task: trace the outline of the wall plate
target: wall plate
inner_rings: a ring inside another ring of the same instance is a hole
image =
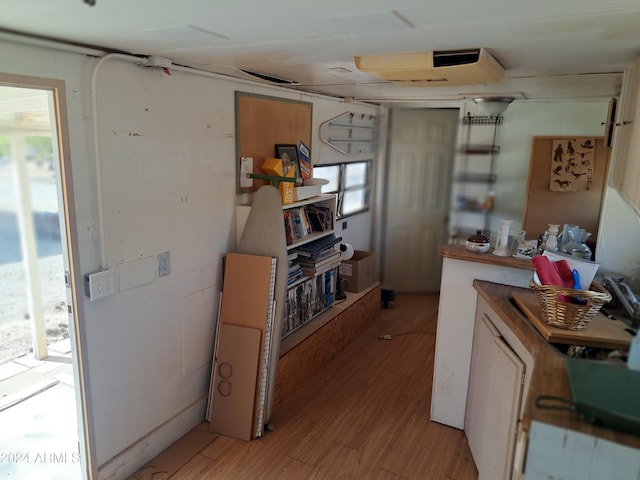
[[[111,269],[85,275],[85,292],[92,302],[93,301],[112,295],[116,290],[115,269]]]

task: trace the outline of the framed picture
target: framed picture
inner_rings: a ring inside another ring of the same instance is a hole
[[[297,146],[294,144],[275,144],[276,157],[282,159],[283,170],[285,177],[292,167],[295,171],[296,185],[302,185],[302,179],[297,152]]]

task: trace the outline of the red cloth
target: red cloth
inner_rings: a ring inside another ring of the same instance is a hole
[[[551,285],[564,286],[563,280],[557,270],[546,256],[540,255],[532,257],[532,263],[535,268],[542,285]]]
[[[535,268],[540,281],[544,285],[553,285],[573,288],[573,280],[570,268],[566,260],[562,260],[552,263],[546,256],[540,255],[532,257],[532,263]],[[570,302],[571,298],[565,295],[558,295],[558,300],[564,302]]]
[[[559,275],[562,282],[562,285],[569,288],[573,288],[574,282],[572,275],[572,271],[567,261],[563,259],[552,263],[553,266],[557,271]]]

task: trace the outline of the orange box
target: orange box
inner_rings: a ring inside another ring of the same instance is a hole
[[[278,158],[266,158],[262,164],[261,167],[264,172],[269,175],[284,176],[282,160]]]
[[[294,202],[294,192],[295,182],[289,182],[281,181],[279,185],[279,189],[282,196],[282,201],[283,205],[290,204]],[[295,178],[295,169],[291,169],[286,176],[290,178]]]

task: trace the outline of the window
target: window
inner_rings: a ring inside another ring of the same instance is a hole
[[[326,179],[330,182],[322,187],[322,193],[338,193],[337,217],[341,218],[365,211],[369,209],[370,175],[371,161],[362,161],[360,162],[348,162],[326,165],[318,165],[313,167],[314,173],[314,177]]]

